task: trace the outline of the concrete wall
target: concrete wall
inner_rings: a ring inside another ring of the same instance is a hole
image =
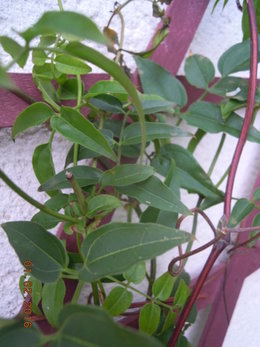
[[[18,184],[32,196],[42,202],[46,200],[46,196],[37,192],[38,183],[33,174],[31,160],[34,147],[48,140],[49,132],[45,127],[39,127],[25,133],[17,138],[15,144],[11,140],[11,129],[0,129],[0,167]],[[227,48],[241,40],[241,14],[237,9],[234,1],[230,1],[223,12],[220,4],[212,16],[211,12],[214,1],[210,1],[210,4],[196,34],[189,50],[193,53],[199,53],[211,58],[216,67],[218,58]],[[12,317],[17,313],[22,302],[18,287],[19,277],[23,270],[13,250],[8,243],[6,235],[0,227],[0,295],[1,299],[0,310],[0,317]],[[6,0],[0,2],[0,22],[1,34],[15,35],[12,29],[19,31],[24,29],[35,22],[40,15],[47,9],[59,9],[55,1],[51,0]],[[125,47],[138,51],[145,48],[157,24],[157,20],[151,17],[151,4],[143,0],[138,0],[125,8],[126,34]],[[234,197],[248,197],[260,165],[260,154],[256,144],[248,143],[242,158],[243,164],[239,166],[239,174],[235,184]],[[0,181],[0,222],[15,220],[28,220],[37,211],[21,199]],[[77,11],[86,15],[96,21],[101,29],[105,26],[110,15],[109,11],[113,9],[114,0],[97,0],[93,1],[73,0],[66,0],[64,4],[65,9]],[[217,147],[220,137],[216,135],[208,135],[202,142],[195,155],[205,170],[207,170],[213,154]],[[228,136],[221,160],[217,163],[215,172],[212,177],[214,182],[218,181],[230,163],[237,140]],[[62,169],[64,161],[64,149],[70,147],[66,141],[55,135],[54,142],[54,158],[57,171]],[[198,273],[206,259],[208,252],[207,251],[188,260],[187,269],[193,276]],[[199,221],[196,246],[201,245],[212,237],[204,222]],[[216,225],[223,212],[223,206],[220,205],[209,210],[210,216]],[[159,271],[166,271],[172,252],[161,257]],[[184,193],[183,198],[189,207],[194,207],[196,201],[195,197]],[[0,52],[1,62],[6,64],[8,60],[6,55]],[[126,61],[133,70],[134,68],[134,61],[130,58]],[[29,73],[32,65],[28,63],[25,69]],[[13,67],[12,71],[20,72],[19,67]],[[183,74],[183,64],[178,72]],[[255,126],[260,127],[258,119]],[[115,20],[115,29],[119,23]],[[189,229],[189,221],[185,224]],[[180,141],[183,145],[186,141]],[[221,185],[223,190],[225,185]],[[117,218],[122,218],[120,214]]]

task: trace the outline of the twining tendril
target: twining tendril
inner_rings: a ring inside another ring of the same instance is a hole
[[[183,254],[182,247],[181,245],[178,246],[179,254],[179,256],[174,258],[170,263],[168,267],[168,271],[172,276],[176,276],[180,274],[183,270],[184,264],[183,260],[188,257],[193,255],[209,247],[213,244],[219,239],[217,236],[217,232],[213,224],[205,212],[200,209],[196,207],[192,209],[191,208],[191,212],[200,214],[206,221],[212,230],[214,234],[215,238],[211,241],[195,250]],[[183,220],[188,216],[184,215],[183,215],[177,220],[176,225],[176,229],[179,229]],[[174,265],[179,261],[180,262],[177,270],[174,269]]]

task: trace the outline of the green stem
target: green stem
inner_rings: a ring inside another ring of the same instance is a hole
[[[225,141],[226,135],[227,134],[223,133],[218,147],[212,162],[208,171],[208,176],[210,177],[215,167],[216,163],[218,159],[222,149]]]
[[[78,158],[79,149],[79,145],[78,143],[74,143],[73,150],[73,166],[77,166]]]
[[[92,289],[94,301],[94,304],[98,306],[100,305],[99,296],[97,282],[92,282],[91,285],[92,285]]]
[[[75,292],[71,301],[72,304],[76,304],[80,295],[81,291],[83,287],[84,283],[83,281],[79,280],[79,281],[76,288]]]
[[[74,176],[70,171],[66,172],[66,177],[69,182],[71,185],[77,198],[81,211],[85,217],[85,214],[86,216],[88,210],[88,206],[86,200],[86,199],[79,185]]]
[[[117,13],[120,18],[121,24],[121,32],[120,39],[119,48],[116,55],[115,62],[118,63],[120,62],[120,58],[122,53],[121,50],[123,46],[124,39],[124,35],[125,25],[124,18],[120,11],[117,12]]]
[[[49,140],[49,144],[51,147],[55,133],[55,130],[52,130]]]
[[[128,112],[126,113],[125,114],[123,119],[122,126],[120,132],[119,140],[118,145],[118,146],[117,163],[120,164],[122,148],[121,149],[122,145],[123,135],[127,119],[129,112]]]
[[[62,0],[58,0],[58,3],[60,11],[64,11]]]
[[[198,218],[198,213],[194,213],[192,229],[191,235],[195,236],[196,234]],[[195,240],[191,240],[188,244],[186,248],[185,253],[190,252],[192,248],[194,241]],[[199,208],[204,198],[201,196],[200,195],[196,206],[198,208]],[[189,258],[186,258],[184,261],[184,266],[185,266]]]
[[[149,283],[147,293],[147,295],[152,296],[152,287],[156,278],[156,258],[150,260],[150,270]]]
[[[225,172],[216,185],[216,188],[218,188],[222,183],[228,175],[229,174],[230,166],[226,169],[226,171]]]
[[[102,294],[104,299],[106,298],[106,293],[103,285],[101,281],[98,281],[98,285]]]
[[[130,223],[132,222],[132,217],[133,207],[131,205],[127,205],[127,222]]]
[[[26,201],[43,212],[48,214],[60,220],[65,221],[76,223],[78,223],[77,219],[70,216],[64,215],[57,212],[49,208],[35,200],[17,186],[13,181],[9,179],[7,175],[0,169],[0,178],[14,191],[21,197]]]
[[[126,284],[118,280],[112,276],[107,276],[107,278],[116,283],[126,288],[128,288],[135,292],[144,297],[148,300],[157,303],[159,305],[168,309],[172,309],[172,306],[166,304],[156,299],[151,297],[152,296],[147,295],[135,288],[128,284]]]

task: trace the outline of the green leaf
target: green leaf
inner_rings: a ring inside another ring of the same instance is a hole
[[[40,102],[36,102],[28,107],[18,115],[15,121],[14,125],[12,129],[12,137],[13,139],[20,133],[30,128],[41,124],[47,121],[54,113],[50,107],[44,103]]]
[[[174,296],[174,305],[180,307],[181,309],[184,305],[191,292],[190,288],[187,285],[183,279],[181,279],[179,283],[178,288]]]
[[[40,66],[44,65],[46,61],[48,58],[47,54],[43,51],[37,50],[38,49],[33,49],[32,52],[32,60],[33,64]]]
[[[142,104],[143,109],[145,114],[151,114],[161,112],[172,112],[174,105],[174,103],[163,98],[157,95],[143,94],[139,94]],[[135,108],[133,108],[133,111],[135,111]]]
[[[19,45],[17,42],[10,38],[6,36],[0,36],[0,42],[4,51],[8,53],[18,64],[22,69],[26,63],[28,56],[29,52],[28,49],[25,48]]]
[[[221,74],[221,75],[225,76],[235,72],[249,70],[250,62],[250,40],[246,40],[246,41],[236,44],[231,47],[226,51],[223,53],[218,62],[218,68]],[[258,38],[258,46],[260,47],[259,43],[260,41],[258,36]]]
[[[77,181],[80,187],[84,187],[92,185],[97,184],[102,173],[102,171],[98,169],[86,166],[75,166],[77,167],[72,167],[62,171],[56,175],[40,186],[38,190],[41,191],[47,191],[56,189],[71,188],[70,184],[66,178],[66,172],[71,172]]]
[[[42,314],[42,313],[38,306],[42,297],[42,282],[32,276],[30,276],[28,280],[32,282],[32,291],[31,295],[32,301],[31,299],[32,305],[31,307],[33,312],[37,315],[41,316]]]
[[[78,83],[76,78],[71,78],[67,79],[63,82],[59,84],[59,86],[57,90],[57,95],[60,100],[77,100],[78,91],[78,87],[77,83]],[[84,85],[81,81],[82,89],[82,94],[84,94]]]
[[[167,300],[170,296],[173,289],[174,281],[174,277],[169,274],[169,272],[166,272],[157,278],[153,284],[152,289],[153,295],[160,300],[163,301]]]
[[[81,40],[85,39],[99,43],[104,44],[106,43],[106,40],[102,33],[99,30],[94,22],[88,18],[78,13],[67,11],[51,11],[43,14],[43,15],[34,26],[21,33],[21,36],[28,42],[37,36],[58,33],[66,36],[67,39],[72,40]]]
[[[100,185],[104,187],[106,186],[123,187],[132,184],[136,183],[141,182],[152,176],[154,172],[153,168],[149,166],[141,166],[137,164],[121,164],[123,165],[118,165],[109,170],[105,171],[101,176],[100,181]]]
[[[42,308],[45,315],[48,321],[53,327],[57,327],[58,325],[58,321],[59,315],[63,307],[63,302],[65,295],[66,290],[65,285],[62,279],[59,279],[57,282],[53,283],[45,283],[43,288],[42,295]]]
[[[209,84],[213,79],[215,75],[215,69],[213,63],[207,58],[201,55],[196,54],[187,58],[185,64],[185,68],[184,66],[186,78],[190,84],[195,86],[196,87],[204,89],[207,89]]]
[[[221,78],[217,83],[212,86],[209,90],[210,93],[222,96],[225,98],[229,98],[234,99],[240,101],[247,102],[248,96],[248,87],[249,83],[246,79],[238,77],[228,76],[224,76],[226,77]],[[260,102],[260,90],[258,87],[256,90],[256,102]]]
[[[56,80],[62,76],[62,74],[61,73],[57,71],[56,67],[50,63],[45,63],[45,64],[40,66],[38,65],[34,65],[33,68],[32,74],[35,80],[36,80],[36,84],[38,83],[39,85],[39,81],[50,80]]]
[[[89,47],[83,45],[79,43],[73,43],[67,44],[66,51],[72,55],[84,60],[86,60],[92,63],[105,71],[122,85],[128,93],[132,100],[132,104],[134,105],[137,111],[140,121],[142,128],[142,133],[143,137],[142,146],[140,154],[140,162],[142,162],[142,158],[145,151],[146,139],[145,122],[145,118],[140,99],[139,99],[136,88],[131,81],[123,71],[120,66],[107,58],[103,55],[97,51]]]
[[[95,196],[91,198],[87,201],[88,205],[88,211],[87,215],[90,219],[94,217],[98,214],[102,216],[103,216],[107,214],[117,208],[122,207],[122,203],[119,199],[114,196],[110,195],[103,194],[96,196]]]
[[[146,265],[144,261],[143,262],[139,262],[123,273],[124,278],[128,281],[132,283],[137,284],[141,283],[145,277],[146,271]]]
[[[41,183],[45,182],[49,179],[55,175],[55,170],[50,145],[51,144],[47,143],[36,147],[34,151],[32,161],[34,172],[40,184]],[[50,191],[47,193],[51,196],[57,195],[58,191]]]
[[[178,218],[178,214],[176,212],[164,211],[157,209],[153,207],[149,207],[142,213],[140,221],[145,223],[150,222],[156,223],[170,227],[175,227]],[[180,198],[180,189],[178,173],[176,165],[173,159],[167,175],[165,182],[166,185],[175,193],[178,198]]]
[[[99,81],[90,87],[86,96],[87,100],[94,97],[98,95],[105,94],[111,95],[115,97],[121,101],[121,102],[125,102],[128,101],[128,94],[125,89],[121,86],[121,84],[116,81],[110,80],[104,81]]]
[[[190,136],[190,134],[178,127],[172,126],[168,124],[159,123],[153,122],[146,122],[146,140],[151,141],[157,139],[167,139],[173,137],[185,137]],[[135,122],[124,129],[123,136],[123,140],[122,145],[129,145],[138,144],[142,142],[142,136],[140,124],[139,122]]]
[[[119,287],[114,287],[104,301],[103,308],[107,310],[111,316],[117,316],[124,312],[128,309],[132,302],[133,298],[133,294],[125,288]]]
[[[173,311],[169,311],[165,320],[161,331],[160,330],[160,335],[166,331],[170,328],[172,329],[174,324],[175,324],[177,316],[175,312]]]
[[[140,202],[164,211],[176,212],[189,215],[191,213],[187,208],[179,199],[175,193],[171,190],[155,176],[153,176],[148,179],[142,182],[123,187],[118,187],[117,189],[119,192],[135,198]]]
[[[90,72],[91,72],[92,68],[82,61],[76,58],[63,54],[58,54],[55,59],[55,63],[56,69],[60,72],[65,74],[78,75],[86,74]]]
[[[242,25],[243,35],[243,41],[244,41],[250,38],[250,31],[249,24],[248,13],[247,9],[246,2],[244,2],[243,9]],[[257,21],[257,25],[258,31],[259,33],[260,23],[260,1],[258,0],[254,0],[253,2]]]
[[[121,114],[124,113],[123,106],[119,99],[111,95],[107,94],[100,94],[96,96],[89,98],[89,104],[96,107],[97,108],[106,112],[113,113],[117,113]]]
[[[159,173],[165,176],[168,174],[171,165],[171,161],[173,158],[176,163],[180,186],[185,189],[191,192],[195,192],[207,197],[218,198],[224,199],[223,193],[216,188],[215,187],[210,179],[190,152],[184,148],[178,145],[172,144],[167,144],[161,148],[160,155],[153,160],[152,164],[156,169]]]
[[[88,149],[79,145],[78,154],[78,162],[85,159],[91,158],[95,158],[99,156],[99,154]],[[74,145],[72,145],[68,153],[66,158],[64,167],[66,167],[70,164],[73,163],[74,147]]]
[[[11,347],[17,346],[22,347],[39,347],[42,336],[39,330],[37,329],[33,326],[31,328],[27,328],[27,330],[24,326],[24,321],[19,320],[21,321],[16,321],[13,323],[9,323],[7,320],[8,324],[7,325],[0,329],[0,346]]]
[[[162,97],[166,100],[173,102],[183,107],[187,102],[187,97],[185,89],[181,83],[168,71],[153,61],[141,58],[142,57],[135,56],[135,59],[139,73],[141,81],[142,86],[144,93],[149,94],[158,95]]]
[[[222,117],[225,120],[235,111],[242,108],[246,106],[246,102],[243,102],[236,100],[231,99],[226,102],[224,100],[220,105]]]
[[[147,304],[141,309],[139,319],[139,327],[140,331],[142,331],[150,335],[151,335],[156,332],[157,329],[160,321],[160,308],[158,305],[151,303],[152,304]]]
[[[29,259],[32,263],[32,275],[43,282],[54,282],[60,277],[62,269],[68,264],[68,258],[62,242],[55,236],[46,231],[42,226],[32,222],[20,221],[18,222],[10,222],[2,224],[2,227],[5,231],[8,237],[10,243],[19,257],[21,263],[23,264],[25,260]]]
[[[231,215],[229,221],[229,227],[234,227],[240,223],[247,215],[249,215],[254,208],[254,203],[253,203],[248,200],[244,198],[237,200],[232,210]]]
[[[12,80],[3,68],[0,65],[0,88],[9,89],[7,90],[12,90],[16,89],[16,87]]]
[[[243,122],[243,118],[239,116],[233,112],[225,121],[222,117],[220,106],[212,103],[204,102],[197,102],[191,106],[188,111],[184,118],[188,124],[199,128],[205,131],[205,132],[214,133],[224,132],[238,138],[240,135]],[[260,132],[255,128],[251,125],[248,135],[248,140],[253,142],[260,143]]]
[[[141,223],[137,224],[133,223],[111,223],[98,228],[95,232],[88,234],[82,245],[81,251],[84,256],[84,265],[82,269],[79,273],[79,278],[87,282],[91,282],[106,276],[122,273],[127,270],[133,265],[142,260],[153,258],[182,243],[186,242],[191,237],[187,233],[156,224],[148,223]]]
[[[60,320],[62,325],[58,337],[60,346],[67,346],[72,347],[95,346],[101,346],[148,347],[162,347],[163,345],[155,339],[132,329],[126,328],[118,324],[116,324],[106,311],[96,306],[89,305],[85,306],[73,305],[66,305],[61,313]]]
[[[58,100],[57,99],[56,91],[53,85],[51,80],[47,80],[43,78],[35,77],[35,82],[39,90],[41,91],[43,99],[52,106],[55,110],[60,111],[60,107],[57,104]]]
[[[51,122],[51,127],[69,140],[75,143],[77,143],[110,159],[116,161],[116,156],[103,134],[89,121],[82,115],[79,112],[68,107],[62,107],[61,112],[61,117],[56,116],[52,117]]]
[[[31,221],[39,224],[43,227],[48,230],[54,228],[57,224],[61,222],[60,220],[52,216],[41,211],[40,211],[32,217]],[[58,211],[68,205],[68,195],[62,194],[58,194],[53,197],[46,202],[45,205],[51,209]]]
[[[254,193],[253,196],[253,200],[255,201],[259,201],[260,199],[260,188],[257,188]]]

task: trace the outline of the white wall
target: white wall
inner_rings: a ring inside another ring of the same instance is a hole
[[[46,196],[37,192],[38,183],[33,174],[32,170],[31,159],[34,147],[48,140],[49,132],[45,127],[38,127],[18,137],[14,144],[11,140],[11,129],[0,129],[0,167],[18,184],[33,197],[42,201],[46,200]],[[214,1],[210,1],[210,4],[195,36],[190,48],[193,53],[198,53],[208,56],[216,64],[223,51],[233,44],[241,40],[241,15],[235,5],[235,1],[230,1],[225,10],[219,5],[212,16],[211,11]],[[18,287],[19,277],[23,270],[14,252],[8,243],[6,235],[0,227],[0,295],[1,299],[0,308],[0,317],[11,317],[17,313],[22,302]],[[50,0],[38,1],[28,0],[6,0],[0,2],[0,23],[1,35],[6,34],[15,36],[11,29],[20,31],[32,24],[46,9],[57,9],[56,1]],[[143,0],[138,0],[124,10],[125,18],[127,26],[125,48],[136,50],[141,50],[145,48],[156,26],[157,20],[151,18],[151,4]],[[248,143],[242,158],[243,164],[239,166],[239,174],[235,184],[234,197],[248,196],[260,166],[260,154],[256,144]],[[36,211],[15,194],[0,181],[0,223],[13,220],[29,220]],[[93,1],[73,0],[66,0],[64,4],[65,9],[78,11],[95,20],[101,28],[106,24],[109,17],[109,11],[113,8],[114,0],[97,0]],[[220,139],[218,135],[208,135],[202,142],[200,148],[196,151],[195,155],[206,171],[208,169],[210,161]],[[217,164],[213,179],[214,183],[221,177],[231,160],[236,142],[234,138],[229,137],[224,147],[222,159]],[[64,148],[70,146],[66,141],[55,135],[54,144],[54,155],[57,171],[62,170],[64,159]],[[200,254],[189,260],[187,268],[193,275],[197,274],[205,260],[208,253],[207,250],[204,254]],[[197,240],[197,246],[202,244],[211,238],[211,233],[202,221],[199,220]],[[216,225],[223,212],[223,207],[220,205],[209,210],[210,216]],[[159,268],[161,272],[166,270],[171,252],[162,257]],[[190,207],[194,207],[196,201],[193,196],[184,195],[184,201]],[[2,64],[8,62],[7,56],[0,52]],[[26,65],[26,71],[30,73],[31,65],[30,63]],[[127,61],[133,69],[134,67],[132,59]],[[12,71],[22,71],[16,66]],[[183,73],[183,64],[178,72]],[[258,119],[256,125],[260,128]],[[225,185],[220,188],[224,189]]]

